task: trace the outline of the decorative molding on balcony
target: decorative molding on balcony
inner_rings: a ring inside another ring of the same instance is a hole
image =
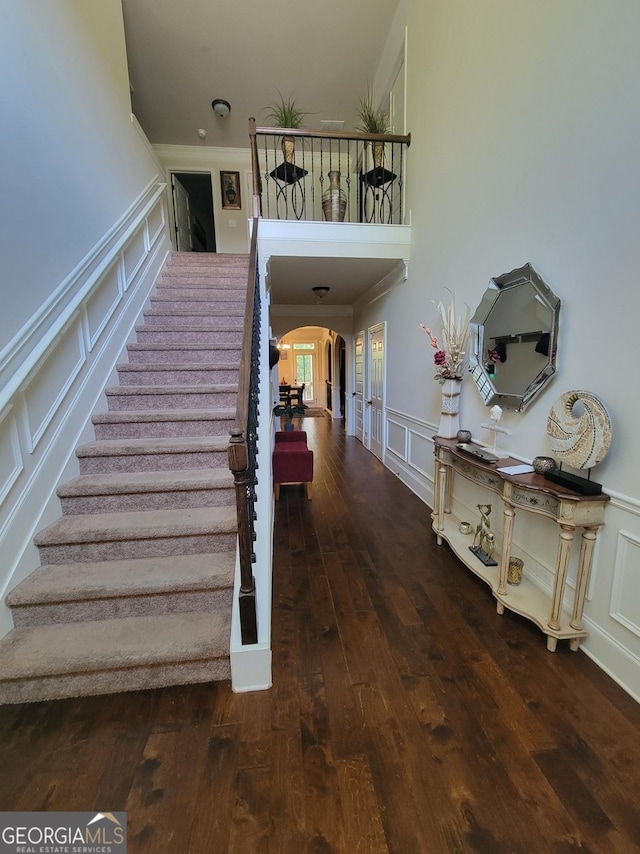
[[[197,146],[158,144],[153,146],[156,158],[160,160],[165,168],[178,168],[186,164],[204,166],[202,167],[221,166],[225,169],[229,164],[238,162],[246,165],[250,165],[250,150],[239,148],[223,148],[208,146]]]
[[[288,257],[305,256],[313,257],[392,258],[408,259],[410,255],[411,225],[383,225],[356,223],[332,223],[315,221],[297,222],[261,219],[258,237],[261,257],[276,255]]]
[[[409,261],[407,258],[399,261],[396,267],[359,299],[353,306],[355,310],[359,310],[375,301],[388,293],[400,285],[407,281]]]

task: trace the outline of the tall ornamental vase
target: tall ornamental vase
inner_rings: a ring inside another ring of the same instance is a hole
[[[337,170],[332,170],[328,172],[330,184],[329,188],[325,191],[322,197],[322,204],[324,217],[326,221],[337,222],[343,222],[346,210],[346,195],[340,186],[340,179],[341,173]]]
[[[462,382],[462,379],[445,379],[442,385],[441,410],[441,416],[437,436],[441,438],[452,439],[457,437],[457,433],[460,428],[459,423],[459,405]]]

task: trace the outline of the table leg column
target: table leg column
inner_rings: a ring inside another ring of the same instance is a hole
[[[558,553],[551,615],[547,625],[552,629],[558,630],[561,628],[559,619],[561,611],[570,553],[573,540],[574,532],[573,528],[562,524],[559,541]]]
[[[507,594],[507,582],[513,527],[515,516],[515,510],[510,504],[504,503],[504,523],[503,542],[500,567],[499,576],[498,593],[503,595]]]
[[[437,506],[436,531],[440,532],[444,530],[444,518],[447,489],[448,475],[448,467],[440,461],[437,473],[437,483],[438,497]],[[438,535],[437,543],[441,545],[442,538]]]
[[[581,547],[579,560],[578,573],[578,578],[575,595],[573,612],[570,624],[573,629],[582,630],[582,618],[587,587],[589,579],[593,554],[597,533],[597,528],[585,528],[582,535]]]

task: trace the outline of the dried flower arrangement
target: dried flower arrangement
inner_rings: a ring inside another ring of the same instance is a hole
[[[449,379],[462,379],[463,375],[464,349],[468,333],[469,313],[469,306],[467,305],[464,314],[456,319],[455,298],[452,292],[451,301],[447,307],[441,301],[437,305],[442,321],[442,344],[439,343],[438,339],[424,323],[419,324],[421,329],[429,336],[431,345],[436,351],[434,355],[434,363],[436,367],[436,373],[434,377],[438,382],[443,383]]]

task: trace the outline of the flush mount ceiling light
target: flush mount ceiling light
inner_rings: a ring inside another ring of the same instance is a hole
[[[319,302],[323,300],[324,297],[329,293],[330,289],[328,286],[316,286],[312,288],[312,291],[316,297]]]
[[[228,101],[221,99],[214,99],[211,105],[213,110],[218,117],[224,118],[230,114],[231,107]]]

